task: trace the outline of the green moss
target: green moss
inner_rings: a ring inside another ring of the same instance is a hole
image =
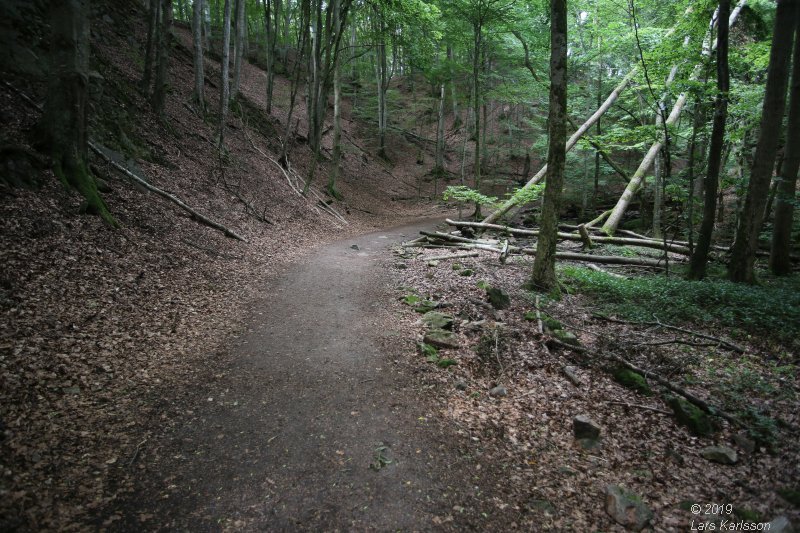
[[[627,388],[634,390],[646,396],[650,396],[653,394],[644,376],[627,368],[620,367],[615,369],[612,373],[613,376],[616,381]]]
[[[537,316],[535,312],[533,311],[526,311],[523,316],[524,320],[529,321],[537,321]]]
[[[682,398],[672,396],[667,399],[667,404],[672,408],[678,423],[688,428],[694,434],[698,436],[710,436],[714,431],[711,421],[705,412],[693,404]]]
[[[72,188],[78,191],[86,200],[86,206],[85,211],[92,214],[98,214],[109,224],[115,228],[118,224],[109,211],[98,191],[96,183],[94,179],[87,169],[85,163],[81,162],[68,165],[74,168],[65,169],[62,164],[63,158],[58,156],[53,158],[54,162],[54,173],[64,185]]]

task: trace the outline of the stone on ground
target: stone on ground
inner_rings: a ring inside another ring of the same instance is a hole
[[[652,511],[644,504],[639,496],[618,485],[608,485],[606,489],[606,511],[616,522],[630,530],[636,531],[640,531],[649,523],[653,516]]]
[[[738,460],[736,451],[726,446],[709,446],[702,449],[700,453],[702,457],[709,461],[721,464],[730,465],[735,464]]]

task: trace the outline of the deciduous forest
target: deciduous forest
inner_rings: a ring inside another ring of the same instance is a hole
[[[792,531],[800,522],[800,222],[795,214],[800,163],[800,0],[2,0],[0,12],[0,531],[506,531]]]

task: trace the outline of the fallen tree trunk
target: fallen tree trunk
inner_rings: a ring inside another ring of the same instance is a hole
[[[191,207],[175,196],[167,192],[152,185],[112,159],[93,143],[89,140],[88,144],[91,149],[102,158],[133,181],[148,190],[168,200],[189,213],[193,218],[206,225],[222,232],[227,236],[244,242],[248,241],[222,224],[216,222],[201,214]]]
[[[508,253],[514,253],[522,255],[535,255],[537,251],[533,248],[524,248],[516,246],[508,245],[507,251],[497,247],[493,243],[462,237],[441,232],[431,232],[421,231],[420,233],[433,240],[450,242],[457,246],[469,249],[477,249],[495,252],[499,254]],[[661,268],[665,267],[664,262],[660,259],[639,257],[607,256],[567,252],[556,252],[556,259],[605,264],[629,265]]]
[[[619,237],[597,236],[591,236],[591,242],[627,246],[637,246],[675,253],[688,256],[690,253],[688,247],[669,243],[665,246],[663,241],[658,241],[646,239],[639,239]],[[505,233],[522,236],[538,236],[540,231],[515,228],[508,226],[467,221],[455,221],[448,219],[446,221],[449,225],[460,228],[463,227],[469,227],[494,230]],[[575,241],[584,241],[580,234],[558,232],[557,235],[559,239]]]

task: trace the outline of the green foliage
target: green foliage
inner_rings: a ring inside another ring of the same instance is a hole
[[[740,284],[719,280],[692,282],[681,279],[650,276],[627,278],[616,278],[604,273],[579,267],[567,266],[562,269],[565,284],[572,289],[595,296],[604,312],[616,313],[631,320],[652,321],[654,309],[661,320],[684,322],[711,322],[733,329],[741,329],[747,332],[766,334],[779,342],[790,344],[796,342],[797,326],[800,322],[800,277],[796,276],[772,280],[759,286]]]
[[[462,202],[477,203],[478,205],[491,207],[497,205],[499,198],[483,195],[483,194],[468,187],[459,185],[460,186],[448,186],[443,193],[443,199],[446,201],[454,200],[458,202]]]

